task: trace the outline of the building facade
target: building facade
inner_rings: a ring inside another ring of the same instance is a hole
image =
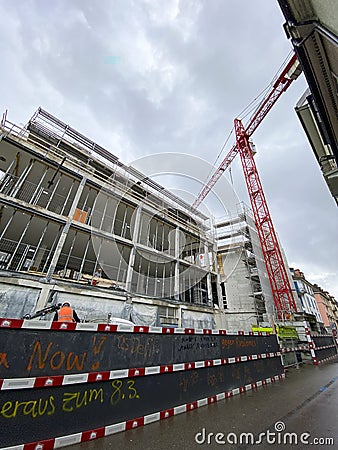
[[[270,326],[275,318],[274,302],[269,280],[257,231],[250,208],[241,202],[238,206],[238,214],[234,217],[229,217],[223,220],[218,220],[215,225],[217,233],[218,253],[218,264],[220,276],[221,293],[224,311],[222,318],[227,329],[242,329],[250,332],[253,326],[266,324]]]
[[[1,125],[0,160],[0,256],[1,284],[0,316],[17,317],[53,302],[71,298],[81,316],[92,318],[109,312],[119,317],[130,318],[141,324],[169,324],[177,326],[213,327],[213,309],[218,303],[218,294],[216,266],[216,246],[210,219],[135,169],[122,163],[108,151],[40,108],[23,129],[9,122],[4,114]],[[17,295],[18,282],[25,293]]]
[[[338,66],[338,35],[337,4],[335,0],[320,1],[316,0],[278,0],[280,6],[286,20],[284,27],[287,35],[292,44],[300,62],[309,87],[307,91],[297,104],[296,110],[329,189],[338,206]]]
[[[290,268],[298,297],[300,302],[301,308],[298,312],[300,316],[303,315],[304,320],[308,321],[312,331],[317,332],[325,332],[324,322],[318,307],[314,293],[313,287],[311,283],[306,279],[304,273],[297,269]]]
[[[319,286],[316,284],[313,285],[313,290],[316,301],[323,320],[324,325],[328,331],[338,330],[338,304],[335,298],[328,293],[330,292],[325,291]]]

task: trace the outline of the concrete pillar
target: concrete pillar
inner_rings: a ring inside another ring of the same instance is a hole
[[[179,294],[180,290],[179,281],[179,262],[178,260],[180,252],[180,231],[178,226],[175,230],[175,249],[174,253],[176,261],[175,262],[175,267],[174,288],[174,298],[179,301]]]
[[[212,292],[211,279],[211,275],[209,272],[207,275],[207,284],[208,302],[208,306],[212,306],[213,302],[212,297]]]
[[[35,308],[35,312],[44,308],[48,305],[47,304],[51,290],[53,290],[54,286],[48,285],[47,285],[42,288]]]
[[[137,240],[139,233],[141,218],[142,211],[142,207],[140,205],[136,210],[134,214],[135,219],[133,224],[132,237],[133,246],[131,250],[128,265],[126,280],[126,290],[127,292],[131,292],[132,277],[134,271],[134,267],[136,252],[136,248]]]
[[[212,293],[211,278],[210,269],[211,263],[209,259],[209,255],[208,246],[205,242],[204,245],[204,257],[205,265],[208,271],[207,278],[207,285],[208,305],[211,306],[212,306]]]

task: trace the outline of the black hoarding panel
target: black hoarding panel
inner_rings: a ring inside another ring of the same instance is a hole
[[[0,329],[1,342],[0,357],[0,378],[8,378],[62,375],[140,367],[145,367],[232,357],[275,352],[279,351],[278,344],[275,336],[239,335],[162,334],[150,333],[112,333],[81,331],[73,331],[13,329]]]
[[[331,358],[337,355],[337,349],[334,345],[334,347],[327,348],[319,350],[317,349],[315,349],[315,353],[317,361],[318,362],[322,361],[326,359]]]
[[[194,401],[281,374],[283,370],[280,356],[268,359],[263,359],[171,373],[130,378],[117,379],[101,382],[59,386],[61,387],[12,390],[2,390],[0,400],[0,441],[2,447],[12,446],[80,432],[140,417]]]
[[[312,339],[316,347],[320,347],[329,346],[335,345],[333,336],[311,336]]]
[[[311,336],[313,342],[315,347],[314,349],[317,361],[318,362],[331,358],[337,355],[337,348],[335,344],[334,337],[329,335],[327,336]],[[327,347],[328,348],[323,348],[323,347]]]

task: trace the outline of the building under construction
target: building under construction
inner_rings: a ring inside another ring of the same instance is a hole
[[[70,300],[83,320],[101,320],[109,315],[130,319],[139,324],[213,328],[214,324],[213,311],[218,302],[218,287],[216,267],[216,244],[210,219],[138,171],[121,163],[114,155],[40,108],[23,128],[10,123],[4,113],[1,124],[0,161],[1,178],[0,185],[0,317],[19,317],[50,304]]]
[[[236,216],[214,221],[132,167],[125,165],[114,155],[40,108],[23,128],[8,121],[6,113],[2,118],[0,149],[0,317],[20,317],[67,300],[73,305],[84,321],[105,321],[110,316],[128,319],[139,325],[171,326],[251,331],[252,326],[271,325],[278,317],[261,244],[251,210],[245,204],[239,204]],[[294,293],[295,303],[299,303],[298,296]],[[287,271],[292,286],[291,274]]]

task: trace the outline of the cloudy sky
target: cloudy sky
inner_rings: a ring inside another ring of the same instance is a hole
[[[0,32],[1,79],[0,90],[0,110],[8,109],[10,121],[25,124],[39,105],[112,152],[126,164],[143,157],[166,152],[191,155],[214,163],[233,126],[233,119],[268,85],[291,50],[283,29],[284,19],[276,0],[102,0],[98,2],[78,0],[7,2],[0,0],[0,14],[2,21]],[[257,149],[256,161],[272,217],[291,266],[302,269],[310,281],[316,282],[338,298],[338,271],[337,208],[327,188],[294,110],[294,106],[307,86],[302,75],[281,98],[253,136]],[[233,186],[241,200],[248,201],[238,156],[232,166]],[[232,135],[225,149],[230,148],[234,141]],[[220,163],[226,152],[222,152],[216,164]]]

